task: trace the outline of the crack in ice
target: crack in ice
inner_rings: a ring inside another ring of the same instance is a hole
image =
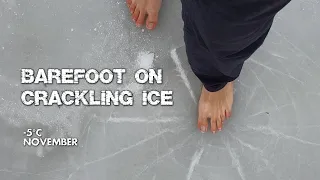
[[[234,135],[230,132],[228,130],[228,132],[232,138],[233,138],[239,142],[239,143],[245,147],[249,148],[251,150],[260,153],[258,154],[263,154],[263,150],[259,148],[255,147],[252,145],[243,141],[239,138]]]
[[[80,169],[80,167],[78,167],[75,171],[70,174],[67,180],[71,180],[71,179],[75,173],[77,173]]]
[[[189,91],[190,94],[195,104],[197,103],[194,93],[191,87],[190,83],[184,70],[182,67],[181,62],[176,51],[176,49],[173,49],[170,54],[171,54],[171,57],[176,65],[177,70],[180,74],[181,77],[185,85]]]
[[[192,158],[189,168],[187,176],[187,180],[190,180],[194,171],[195,167],[199,162],[202,156],[204,150],[203,146],[201,149],[196,151]]]
[[[248,125],[244,127],[260,132],[261,132],[268,135],[272,135],[276,136],[280,138],[279,136],[280,136],[286,139],[290,139],[294,140],[303,144],[315,146],[320,146],[320,144],[304,140],[293,136],[287,135],[281,132],[279,132],[275,130],[270,127],[261,126],[257,127],[249,126]]]
[[[119,123],[127,123],[125,122],[130,123],[166,123],[175,122],[179,120],[178,118],[162,118],[151,120],[143,118],[132,118],[126,117],[123,117],[119,118],[111,118],[106,122]]]
[[[104,160],[115,156],[121,153],[138,146],[143,144],[149,141],[150,140],[155,138],[164,133],[169,132],[171,131],[168,129],[164,129],[166,130],[161,131],[158,133],[152,136],[146,138],[134,144],[127,147],[123,148],[120,150],[116,152],[103,157],[96,160],[90,161],[91,162],[86,162],[84,165],[86,166],[94,163],[99,162]]]
[[[25,174],[29,175],[38,176],[48,177],[58,180],[63,180],[63,178],[58,178],[50,176],[44,175],[40,174],[42,173],[37,173],[23,172],[17,172],[6,169],[1,169],[0,172],[5,172],[15,174]]]
[[[298,82],[303,85],[305,84],[304,82],[296,78],[289,74],[284,73],[278,70],[274,69],[259,62],[251,58],[250,57],[250,61],[267,69],[272,72],[276,72],[282,75],[289,77],[289,78],[294,80]]]
[[[288,57],[285,57],[273,52],[268,51],[271,55],[282,59],[288,59]]]
[[[252,70],[251,70],[254,75],[255,75],[257,79],[262,85],[262,86],[266,92],[268,96],[271,100],[275,106],[278,111],[278,107],[276,102],[269,92],[264,84],[260,79],[256,73]]]
[[[251,102],[252,99],[256,93],[257,87],[256,87],[251,91],[253,91],[250,96],[246,103],[245,108],[246,111],[248,107],[248,106]]]
[[[188,142],[188,140],[197,132],[195,132],[191,134],[186,138],[182,141],[183,142],[177,145],[173,148],[170,148],[168,152],[163,155],[159,157],[157,157],[157,159],[150,163],[151,164],[145,165],[145,166],[141,172],[137,173],[135,177],[137,178],[138,177],[146,171],[151,167],[158,163],[159,161],[160,160],[161,160],[170,155],[177,150],[178,150],[184,147],[184,144]]]
[[[239,159],[237,155],[234,151],[234,150],[231,149],[229,141],[227,139],[227,143],[226,141],[223,141],[223,142],[225,145],[231,158],[232,158],[232,162],[235,167],[236,165],[237,170],[239,175],[242,180],[246,180],[245,175],[242,169],[242,167],[240,163]]]
[[[290,41],[283,35],[279,32],[278,31],[277,32],[274,28],[270,29],[278,35],[282,37],[285,41],[291,45],[297,50],[299,51],[309,60],[319,68],[320,66],[320,65],[315,62],[317,61],[315,61],[310,57],[303,51]]]

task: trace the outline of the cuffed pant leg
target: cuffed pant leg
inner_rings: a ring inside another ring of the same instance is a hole
[[[223,36],[226,34],[213,33],[217,31],[212,31],[212,34],[208,33],[208,29],[219,28],[223,23],[225,27],[229,27],[228,22],[225,21],[216,17],[210,22],[203,22],[203,19],[196,19],[200,17],[196,15],[199,9],[194,7],[193,1],[187,0],[182,0],[182,6],[183,8],[182,15],[184,23],[184,37],[186,48],[186,52],[188,57],[188,61],[194,73],[199,79],[207,90],[211,92],[215,92],[221,90],[227,83],[235,80],[240,74],[244,63],[263,43],[270,29],[272,22],[272,20],[264,24],[258,33],[252,35],[251,41],[247,42],[239,40],[236,45],[229,45],[217,38],[219,36]],[[225,39],[239,39],[238,34],[228,34],[229,37],[225,37]],[[248,26],[248,32],[250,32],[253,26]],[[241,26],[241,30],[245,31],[246,27]],[[214,40],[214,44],[206,43]]]

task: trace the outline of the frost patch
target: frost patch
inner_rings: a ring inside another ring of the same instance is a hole
[[[147,51],[145,52],[141,52],[138,54],[137,63],[139,67],[145,69],[149,69],[153,67],[153,63],[155,55],[154,53],[151,53]]]

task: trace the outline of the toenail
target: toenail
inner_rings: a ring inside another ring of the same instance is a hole
[[[203,126],[201,126],[201,131],[204,132],[206,131],[206,128]]]
[[[216,133],[216,131],[213,131],[213,133]]]
[[[153,29],[154,23],[149,23],[147,26],[148,29]]]
[[[141,24],[137,24],[137,27],[141,27],[142,25]]]

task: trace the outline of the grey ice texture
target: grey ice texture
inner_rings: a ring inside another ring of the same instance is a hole
[[[130,17],[124,0],[0,0],[0,7],[0,180],[166,180],[271,180],[315,180],[320,178],[320,80],[320,0],[294,0],[277,15],[273,27],[264,44],[246,63],[240,76],[235,83],[235,102],[233,108],[233,117],[227,121],[223,131],[214,135],[210,133],[201,134],[196,128],[197,112],[197,102],[200,90],[200,83],[191,71],[187,61],[183,39],[180,0],[164,1],[161,13],[159,27],[153,32],[135,27]],[[81,90],[85,89],[102,90],[128,89],[137,94],[134,107],[24,107],[19,99],[22,91],[34,89],[50,90]],[[125,77],[123,85],[110,84],[106,85],[101,84],[91,85],[82,82],[78,85],[20,85],[20,68],[126,68],[128,72]],[[79,136],[79,147],[35,148],[22,147],[23,131],[31,127],[40,127],[45,129],[48,136],[54,137]],[[174,90],[174,107],[142,107],[138,98],[141,90]],[[164,75],[163,84],[155,85],[144,85],[136,84],[133,78],[134,71],[142,67],[163,68]],[[140,62],[138,56],[149,52],[153,62]]]

